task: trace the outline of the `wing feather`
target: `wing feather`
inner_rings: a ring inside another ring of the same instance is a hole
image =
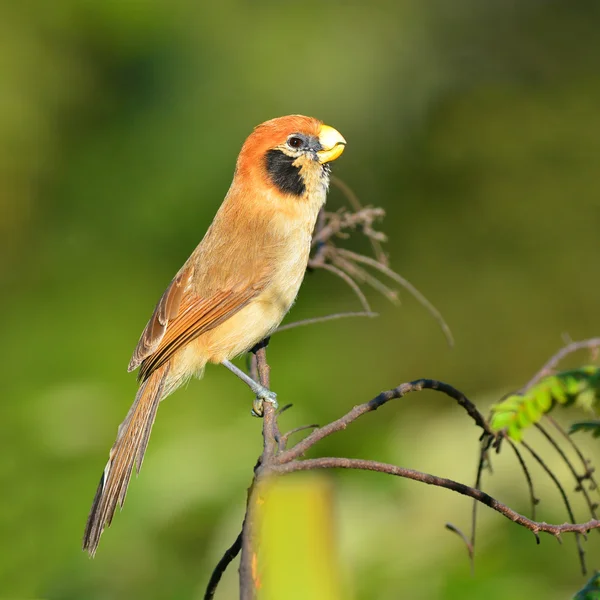
[[[264,279],[260,278],[252,285],[246,282],[240,282],[210,293],[207,297],[201,298],[190,289],[193,275],[193,267],[184,267],[171,283],[161,298],[138,343],[128,367],[129,372],[141,365],[138,378],[144,382],[151,373],[163,365],[180,349],[195,338],[219,325],[243,308],[262,291]]]
[[[177,317],[180,309],[184,294],[190,283],[193,275],[193,267],[185,265],[182,270],[177,274],[165,291],[158,303],[152,316],[142,334],[131,359],[128,368],[129,373],[135,369],[148,357],[154,353],[159,346],[165,334],[169,321]]]

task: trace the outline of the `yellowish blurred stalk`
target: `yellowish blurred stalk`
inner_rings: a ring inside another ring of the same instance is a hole
[[[333,510],[331,486],[325,476],[311,474],[301,476],[278,478],[268,478],[259,482],[252,495],[253,526],[252,531],[252,574],[257,600],[342,600],[341,581],[336,544],[335,520]]]

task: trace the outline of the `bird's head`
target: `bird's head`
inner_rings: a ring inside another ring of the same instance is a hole
[[[238,159],[235,177],[250,178],[276,190],[281,194],[296,197],[324,197],[329,181],[329,163],[341,155],[345,147],[346,141],[338,131],[313,118],[299,115],[293,115],[273,119],[257,126],[245,142]]]

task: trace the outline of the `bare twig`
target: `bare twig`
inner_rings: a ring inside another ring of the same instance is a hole
[[[204,596],[204,600],[212,600],[222,576],[229,565],[236,557],[239,553],[242,547],[242,540],[243,532],[240,532],[231,547],[227,549],[213,571]]]
[[[521,441],[522,446],[526,448],[535,460],[549,476],[557,488],[560,494],[572,524],[576,522],[576,521],[570,502],[564,488],[552,470],[548,467],[540,456],[525,441]],[[587,532],[582,533],[575,529],[576,542],[582,571],[584,575],[587,573],[585,558],[585,552],[581,542],[580,535],[586,536]]]
[[[385,284],[355,263],[343,257],[338,247],[336,251],[331,253],[331,260],[333,264],[345,272],[355,280],[368,285],[378,292],[391,302],[396,305],[400,303],[398,292]]]
[[[323,469],[354,469],[379,472],[401,477],[427,484],[448,489],[475,499],[503,515],[512,521],[535,533],[543,532],[551,534],[558,538],[564,533],[571,532],[582,535],[593,529],[600,528],[600,520],[593,519],[584,523],[565,523],[560,525],[534,521],[518,513],[481,490],[476,489],[452,480],[421,472],[371,460],[330,457],[294,461],[281,465],[274,466],[272,470],[282,475],[300,471]]]
[[[592,351],[594,351],[600,348],[600,337],[596,337],[576,342],[573,342],[562,348],[549,359],[524,387],[520,393],[524,393],[543,378],[553,373],[558,364],[567,356],[572,353],[577,351],[586,349]]]
[[[428,312],[433,316],[440,326],[445,335],[450,346],[453,346],[454,340],[450,328],[437,308],[413,285],[410,282],[388,267],[373,259],[344,249],[339,249],[339,253],[345,257],[370,266],[378,270],[390,278],[409,291],[418,302],[427,309]]]
[[[451,523],[445,523],[445,528],[459,536],[462,540],[468,552],[468,555],[471,568],[471,575],[474,576],[474,548],[472,544],[465,534],[458,528]]]
[[[567,441],[571,446],[577,455],[584,469],[584,473],[580,477],[582,483],[586,480],[590,480],[590,489],[600,492],[597,482],[593,475],[594,469],[591,465],[590,460],[585,458],[578,446],[573,439],[564,429],[552,416],[547,414],[545,417]]]
[[[316,266],[334,274],[339,277],[349,285],[359,300],[365,312],[373,312],[366,297],[358,285],[350,276],[340,269],[328,263],[323,263]],[[312,261],[309,261],[309,266],[311,266]]]
[[[458,404],[464,408],[477,425],[490,435],[494,436],[487,422],[472,402],[467,399],[464,394],[448,384],[439,381],[427,379],[420,379],[409,383],[405,383],[391,390],[383,392],[368,402],[356,406],[344,416],[318,429],[299,442],[292,448],[278,455],[276,462],[281,464],[300,457],[310,448],[319,441],[335,432],[342,430],[362,415],[376,410],[391,400],[401,398],[411,392],[420,391],[427,389],[438,391],[456,400]]]
[[[342,313],[336,313],[325,316],[305,319],[303,320],[290,323],[283,325],[277,328],[274,333],[278,333],[295,328],[309,325],[318,324],[334,320],[345,318],[364,317],[373,318],[378,316],[378,313],[370,312],[346,312]]]
[[[485,434],[481,441],[475,484],[475,489],[481,489],[481,484],[484,466],[487,462],[490,469],[491,468],[488,457],[489,449],[495,437]],[[476,500],[474,500],[471,515],[471,525],[470,546],[473,552],[473,565],[474,563],[474,556],[476,537],[477,511],[479,504]]]
[[[279,444],[279,450],[282,451],[286,449],[288,440],[292,435],[310,429],[314,429],[320,426],[317,424],[306,425],[297,427],[287,432],[280,437]]]
[[[372,226],[377,220],[381,220],[385,215],[385,211],[381,208],[367,207],[361,207],[354,212],[350,212],[343,210],[333,213],[324,212],[326,221],[313,237],[312,243],[313,247],[327,242],[332,238],[336,236],[346,237],[346,231],[362,227],[363,231],[368,238],[380,242],[386,241],[386,236],[380,232],[375,231]]]
[[[584,475],[583,476],[578,473],[565,453],[556,441],[546,430],[543,426],[536,422],[535,426],[549,442],[560,456],[573,476],[576,482],[576,491],[580,491],[584,497],[591,515],[595,518],[597,518],[596,512],[597,504],[593,503],[586,488],[582,483]]]
[[[352,189],[343,180],[333,175],[331,177],[331,183],[340,189],[352,207],[356,211],[360,211],[363,207],[359,199]],[[372,223],[368,223],[363,226],[365,233],[369,238],[377,260],[381,263],[387,265],[388,263],[388,259],[381,246],[380,239],[375,235],[368,235],[372,231]]]
[[[536,517],[536,507],[540,500],[535,495],[533,483],[530,472],[522,455],[513,441],[509,437],[504,437],[515,454],[523,472],[528,486],[531,508],[531,517],[534,521]]]
[[[439,324],[450,345],[453,346],[453,338],[449,327],[440,313],[414,285],[389,267],[388,260],[381,247],[381,242],[386,241],[386,236],[373,228],[374,223],[385,215],[383,209],[376,207],[363,207],[357,197],[348,186],[338,179],[334,183],[340,188],[353,208],[353,212],[343,209],[336,212],[321,211],[312,238],[313,253],[308,262],[309,269],[323,269],[333,273],[344,280],[354,291],[366,312],[371,311],[367,300],[360,288],[359,283],[367,284],[393,303],[399,303],[398,292],[391,288],[378,277],[365,269],[362,265],[375,269],[378,274],[389,278],[409,291],[421,305],[425,307]],[[375,257],[368,256],[339,247],[334,243],[334,239],[348,237],[348,232],[360,228],[362,233],[371,243]]]

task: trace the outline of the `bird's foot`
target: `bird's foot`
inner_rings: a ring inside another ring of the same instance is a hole
[[[257,417],[263,417],[264,413],[264,402],[269,402],[276,410],[278,407],[277,399],[277,394],[263,386],[260,386],[253,390],[256,394],[256,397],[253,403],[251,414]]]

